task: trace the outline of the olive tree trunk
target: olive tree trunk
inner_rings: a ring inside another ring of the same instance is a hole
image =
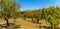
[[[6,21],[8,27],[9,25],[9,23],[7,18],[5,17],[4,18]]]

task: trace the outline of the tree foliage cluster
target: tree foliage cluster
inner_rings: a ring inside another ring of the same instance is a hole
[[[41,19],[44,18],[46,19],[50,16],[49,15],[56,18],[57,19],[59,19],[60,17],[60,7],[56,6],[51,6],[47,8],[44,8],[36,10],[29,11],[25,11],[19,12],[22,14],[19,16],[24,17],[33,18],[37,18]]]

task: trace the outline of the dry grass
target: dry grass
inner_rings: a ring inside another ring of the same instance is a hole
[[[21,18],[17,18],[16,21],[15,25],[16,23],[16,25],[20,25],[21,28],[18,29],[41,29],[38,27],[42,25],[45,26],[47,25],[45,21],[46,20],[40,20],[40,22],[41,24],[32,23],[30,19],[29,17],[29,19],[30,21],[27,21]],[[9,21],[9,23],[14,23],[14,19],[12,18],[10,18]],[[0,24],[5,24],[6,22],[7,21],[1,20],[0,19]],[[28,20],[28,19],[27,18],[27,20]]]
[[[19,18],[20,19],[17,19],[15,20],[19,23],[16,23],[21,25],[21,29],[39,29],[38,26],[38,24],[33,24],[35,23],[28,22],[24,20]]]

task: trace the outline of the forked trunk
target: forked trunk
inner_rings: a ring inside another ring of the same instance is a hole
[[[9,23],[7,18],[5,17],[4,17],[6,21],[7,25],[8,27],[9,25]]]
[[[7,26],[9,26],[9,24],[8,19],[6,20]]]

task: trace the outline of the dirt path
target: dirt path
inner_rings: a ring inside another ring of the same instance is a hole
[[[38,26],[38,24],[33,24],[35,23],[28,22],[24,20],[20,19],[18,21],[18,19],[15,21],[19,22],[17,23],[21,25],[21,28],[19,29],[39,29]]]

